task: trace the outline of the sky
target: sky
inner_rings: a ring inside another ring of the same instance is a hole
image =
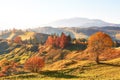
[[[93,19],[99,19],[112,23],[120,24],[120,0],[0,0],[0,31],[1,29],[18,28],[18,29],[21,28],[21,29],[30,28],[39,27],[40,25],[45,24],[58,20],[62,19],[66,19],[70,18],[79,17]]]

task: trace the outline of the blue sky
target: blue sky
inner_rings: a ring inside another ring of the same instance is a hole
[[[0,0],[0,27],[1,29],[10,28],[14,28],[12,27],[19,28],[37,27],[40,26],[42,24],[44,24],[61,19],[71,18],[76,17],[88,18],[93,19],[101,19],[108,22],[115,23],[119,23],[120,25],[120,0]]]

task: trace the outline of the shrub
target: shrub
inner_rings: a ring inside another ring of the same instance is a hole
[[[40,71],[43,66],[44,68],[44,62],[42,58],[41,60],[41,58],[37,56],[34,56],[30,58],[25,62],[24,69],[27,70],[28,70],[32,72],[39,72]]]
[[[3,77],[7,75],[1,72],[0,73],[0,77]]]
[[[14,38],[14,42],[17,43],[21,44],[22,42],[22,41],[21,37],[18,36]]]
[[[1,70],[0,75],[2,76],[6,75],[6,76],[14,74],[17,74],[18,70],[17,72],[17,68],[19,67],[19,64],[14,62],[15,61],[7,61],[7,59],[5,63],[5,59],[1,64],[0,67],[1,65]]]

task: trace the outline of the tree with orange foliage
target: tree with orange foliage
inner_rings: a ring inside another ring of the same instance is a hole
[[[71,40],[71,36],[69,35],[70,36],[66,36],[63,32],[60,37],[55,35],[51,35],[47,37],[49,38],[47,39],[45,44],[47,45],[51,45],[56,47],[65,48],[69,43],[70,45]]]
[[[21,37],[18,36],[14,38],[14,42],[17,43],[21,44],[22,42],[22,41]]]
[[[32,72],[39,72],[40,71],[43,66],[44,68],[44,60],[37,56],[34,56],[30,58],[25,62],[24,69],[28,70]]]
[[[48,38],[46,42],[46,45],[53,45],[54,43],[54,41],[53,36],[48,36]]]
[[[88,42],[88,50],[93,53],[94,60],[95,60],[98,65],[99,63],[99,55],[104,51],[107,49],[111,48],[113,46],[113,42],[110,36],[107,34],[103,32],[98,32],[94,34],[89,37]]]

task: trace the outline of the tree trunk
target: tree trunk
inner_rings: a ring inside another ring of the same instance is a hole
[[[96,54],[95,60],[97,64],[101,63],[99,61],[99,54]]]

